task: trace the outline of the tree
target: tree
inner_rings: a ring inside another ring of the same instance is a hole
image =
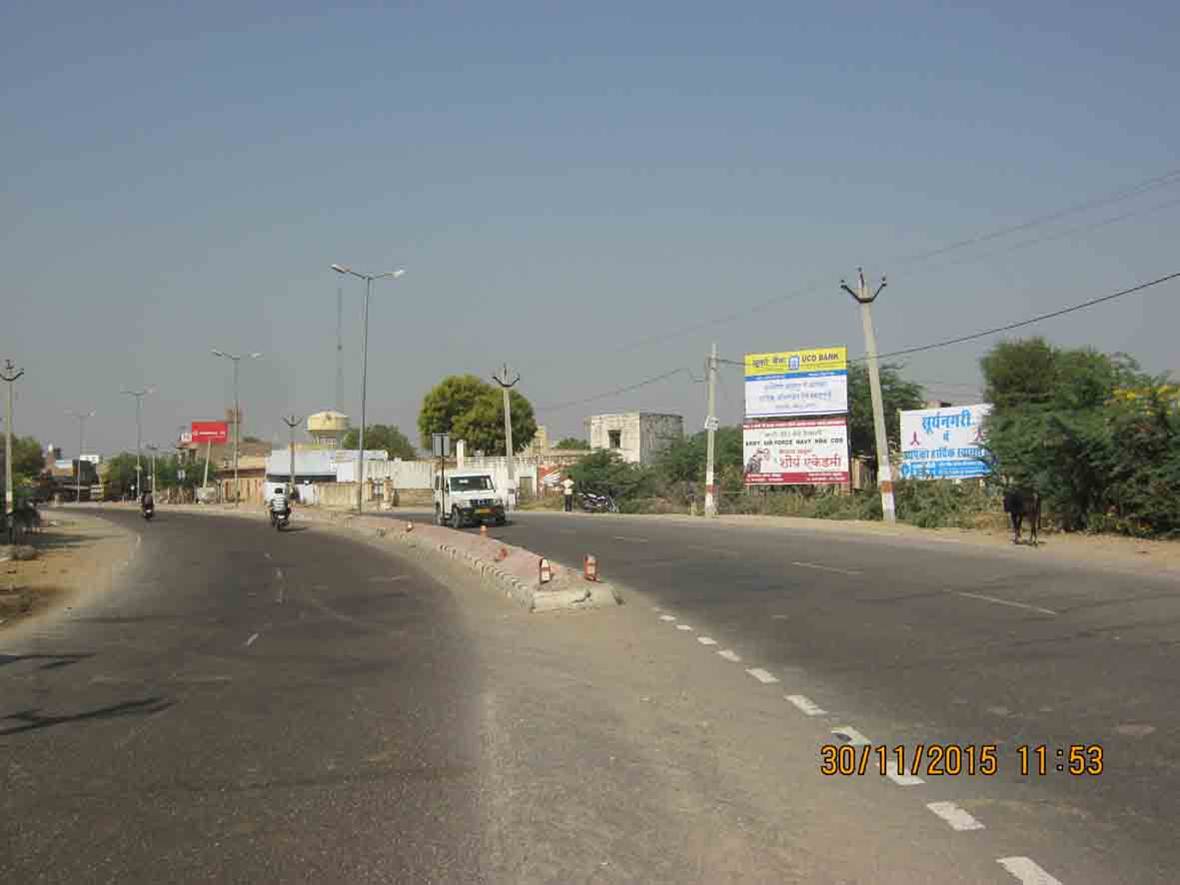
[[[391,459],[413,460],[417,458],[417,451],[405,435],[394,425],[376,424],[365,428],[365,450],[385,450]],[[342,447],[346,449],[356,449],[359,445],[359,429],[355,428],[348,431],[342,442]]]
[[[31,479],[42,473],[45,466],[45,456],[41,445],[37,439],[31,436],[23,437],[14,435],[12,441],[14,483],[17,478]],[[0,486],[3,482],[5,457],[5,450],[2,431],[0,433]]]
[[[624,462],[617,451],[603,449],[594,451],[580,459],[568,472],[575,485],[575,491],[609,495],[622,505],[630,501],[650,494],[654,485],[654,476],[652,471],[635,464]]]
[[[588,441],[574,437],[565,437],[556,443],[554,448],[560,450],[588,450],[590,447]]]
[[[875,463],[877,457],[869,375],[866,363],[853,363],[848,370],[849,438],[852,455],[867,457]],[[886,435],[891,451],[900,449],[900,427],[898,412],[923,408],[925,401],[922,388],[919,384],[903,379],[899,366],[892,364],[881,364],[879,371]]]
[[[432,432],[450,432],[453,441],[462,440],[473,450],[481,450],[488,454],[501,454],[505,451],[503,400],[501,390],[472,375],[448,376],[425,396],[418,420],[423,446],[430,447]],[[531,403],[519,392],[513,389],[510,393],[512,431],[514,453],[524,448],[535,438],[537,427]]]

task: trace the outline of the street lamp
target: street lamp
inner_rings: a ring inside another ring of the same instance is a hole
[[[234,394],[234,475],[235,507],[240,499],[240,488],[238,472],[239,454],[240,415],[239,396],[239,364],[244,355],[236,355],[214,349],[210,352],[216,356],[231,360],[233,364]],[[248,355],[249,359],[258,359],[263,355],[257,351]]]
[[[142,442],[142,403],[143,397],[155,392],[156,387],[149,387],[136,391],[123,389],[121,393],[136,397],[137,447],[136,472],[136,494],[142,494],[141,460]]]
[[[85,413],[71,410],[67,410],[67,414],[79,420],[79,440],[76,485],[76,503],[81,503],[80,491],[82,467],[81,467],[84,444],[84,427],[87,419],[95,416],[96,411],[92,410]]]
[[[361,421],[359,434],[357,482],[357,509],[359,514],[362,509],[364,478],[364,440],[366,412],[368,319],[371,284],[374,280],[389,278],[398,279],[405,273],[404,268],[373,275],[365,274],[339,264],[332,264],[331,269],[342,274],[349,274],[365,280],[366,284],[363,318],[361,410]]]
[[[156,490],[156,455],[159,449],[157,445],[149,444],[145,447],[152,452],[151,477],[151,492],[153,496]]]

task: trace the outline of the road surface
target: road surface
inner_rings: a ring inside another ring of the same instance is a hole
[[[690,626],[783,680],[788,689],[828,711],[828,725],[850,720],[876,744],[905,747],[909,758],[917,745],[998,746],[997,776],[925,776],[920,789],[935,799],[970,806],[988,829],[1005,834],[1061,881],[1087,881],[1105,866],[1112,882],[1176,882],[1180,849],[1174,837],[1180,811],[1180,588],[1176,576],[1075,566],[1033,548],[990,549],[965,543],[812,530],[725,525],[647,517],[523,512],[493,534],[577,568],[584,554],[596,554],[603,576],[641,591],[641,599],[662,609],[660,616]],[[1086,772],[1096,768],[1094,745],[1102,748],[1102,774],[1069,774],[1069,750],[1082,745]],[[1036,747],[1045,746],[1045,774],[1020,775],[1021,747],[1027,747],[1031,773],[1039,770]]]

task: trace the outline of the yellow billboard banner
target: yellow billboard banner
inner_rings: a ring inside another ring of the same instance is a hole
[[[817,348],[793,351],[745,355],[745,378],[750,379],[765,378],[769,376],[796,376],[814,374],[824,374],[845,373],[847,369],[847,347]]]

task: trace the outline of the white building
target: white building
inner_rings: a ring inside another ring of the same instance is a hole
[[[674,441],[682,439],[684,435],[683,417],[679,415],[644,412],[631,412],[590,416],[585,422],[591,450],[616,450],[626,462],[647,465],[652,463],[656,455]]]

